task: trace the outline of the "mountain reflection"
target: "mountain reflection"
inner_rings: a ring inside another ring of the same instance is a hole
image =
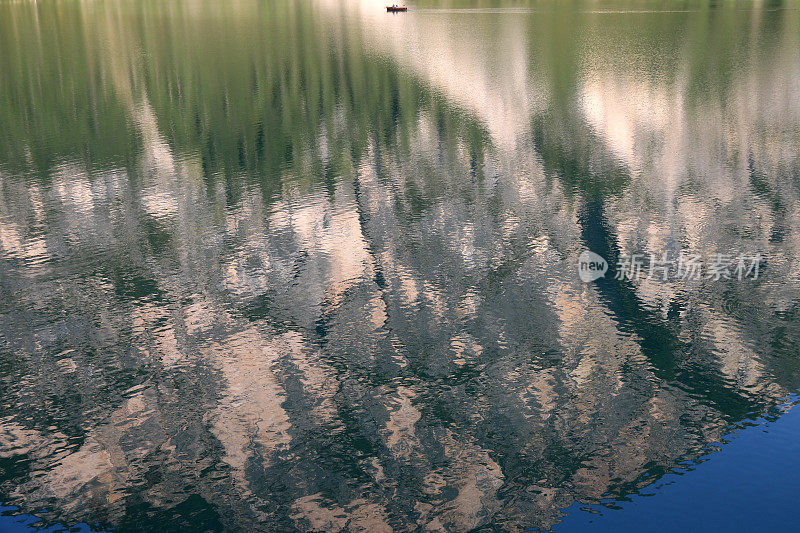
[[[0,293],[0,499],[55,521],[99,523],[124,530],[149,527],[249,530],[361,531],[549,528],[569,504],[634,493],[683,461],[700,457],[734,425],[772,410],[799,385],[798,344],[800,73],[800,14],[794,10],[718,10],[699,4],[704,13],[613,13],[586,2],[573,9],[536,3],[534,12],[492,10],[498,3],[425,4],[401,18],[385,14],[379,2],[283,1],[185,2],[10,4],[0,5]],[[767,271],[757,281],[605,280],[583,285],[576,274],[577,256],[589,247],[613,262],[624,254],[763,252]]]

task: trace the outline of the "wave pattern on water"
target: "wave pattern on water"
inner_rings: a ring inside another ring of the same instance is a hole
[[[389,18],[375,2],[256,2],[0,4],[0,114],[5,128],[0,153],[0,501],[52,523],[93,524],[122,531],[142,529],[357,531],[551,528],[574,502],[591,503],[635,494],[680,464],[701,458],[735,426],[774,411],[798,385],[799,263],[800,19],[795,9],[711,9],[719,18],[687,12],[598,14],[582,8],[507,17],[491,12]],[[576,261],[586,248],[614,263],[629,254],[762,252],[767,260],[758,280],[579,280]]]

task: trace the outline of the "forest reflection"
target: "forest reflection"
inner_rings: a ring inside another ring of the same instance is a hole
[[[800,121],[800,14],[785,3],[751,10],[717,9],[709,2],[688,2],[683,10],[620,11],[595,3],[426,2],[402,17],[385,14],[379,2],[243,0],[221,3],[174,1],[0,4],[0,314],[0,499],[55,521],[99,523],[125,530],[150,526],[240,530],[444,530],[549,528],[570,504],[632,494],[685,461],[700,457],[735,425],[771,412],[800,384],[798,372],[798,193]],[[768,258],[764,277],[743,282],[619,280],[582,284],[576,273],[577,256],[589,247],[613,263],[623,254],[762,252]]]

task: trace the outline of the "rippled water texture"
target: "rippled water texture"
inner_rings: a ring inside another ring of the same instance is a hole
[[[0,503],[51,522],[133,530],[356,531],[556,528],[565,509],[634,495],[676,467],[705,457],[735,426],[782,411],[777,407],[800,386],[800,12],[792,2],[432,2],[411,4],[408,14],[387,15],[380,0],[73,1],[0,3]],[[765,259],[758,279],[603,279],[585,284],[578,278],[577,257],[588,247],[614,263],[629,253],[762,253]]]

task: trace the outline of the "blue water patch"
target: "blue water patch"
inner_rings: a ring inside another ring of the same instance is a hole
[[[685,471],[670,473],[643,493],[624,502],[608,501],[600,505],[574,504],[565,510],[569,515],[553,529],[557,533],[589,531],[706,531],[714,529],[729,531],[797,531],[800,524],[796,508],[800,489],[800,409],[793,409],[787,404],[788,411],[777,419],[761,420],[759,424],[732,433],[720,451],[712,453],[707,460]]]
[[[5,533],[28,533],[32,532],[41,533],[54,533],[67,531],[71,533],[80,533],[98,531],[97,529],[92,529],[89,525],[84,523],[71,526],[66,526],[62,524],[57,524],[46,526],[43,525],[41,519],[31,514],[18,514],[19,509],[17,507],[7,506],[0,504],[0,532]]]

